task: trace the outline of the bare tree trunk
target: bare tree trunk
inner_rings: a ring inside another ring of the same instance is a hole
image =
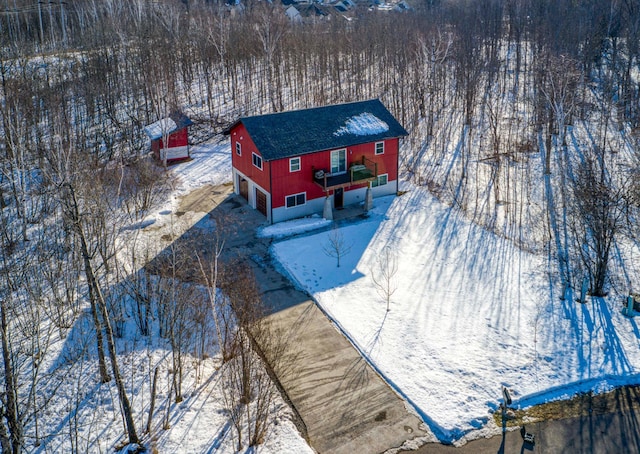
[[[111,378],[107,370],[104,352],[104,342],[102,328],[102,324],[100,320],[97,305],[97,296],[95,292],[95,278],[93,274],[88,247],[80,221],[79,210],[74,189],[70,184],[67,184],[67,202],[68,206],[67,215],[70,219],[74,231],[80,240],[81,246],[81,253],[83,258],[84,270],[88,285],[88,289],[92,316],[96,334],[100,378],[102,383],[110,382]]]
[[[22,450],[22,446],[24,442],[24,429],[20,414],[18,407],[18,399],[17,378],[14,373],[14,370],[11,351],[9,345],[9,337],[7,321],[7,303],[5,298],[0,298],[0,334],[2,346],[2,351],[4,371],[4,396],[3,401],[4,407],[3,415],[7,422],[9,430],[10,451],[5,451],[14,454],[19,454]],[[3,438],[3,453],[5,443]]]
[[[112,368],[112,372],[115,380],[121,405],[125,420],[128,435],[130,443],[140,443],[136,431],[131,408],[120,373],[117,358],[114,337],[106,304],[100,287],[96,279],[91,261],[86,238],[81,223],[78,206],[73,187],[69,184],[67,184],[70,199],[75,231],[79,238],[81,243],[81,250],[85,267],[85,271],[89,288],[93,288],[96,305],[102,318],[102,323],[106,332],[108,349]],[[99,325],[95,331],[101,332]]]
[[[96,285],[96,291],[98,298],[98,303],[107,335],[107,343],[114,377],[118,391],[120,401],[124,415],[128,435],[130,443],[140,443],[136,431],[132,411],[120,373],[117,358],[114,337],[105,301],[99,286],[97,286],[94,278],[94,285]]]
[[[11,452],[11,445],[9,435],[7,432],[4,422],[5,417],[4,406],[0,405],[0,452]]]
[[[149,434],[151,433],[151,429],[154,411],[155,411],[156,392],[157,386],[158,368],[157,366],[154,370],[151,393],[150,405],[148,419],[146,429],[146,433]]]

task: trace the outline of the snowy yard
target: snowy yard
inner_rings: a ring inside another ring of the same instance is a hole
[[[515,406],[527,406],[593,389],[597,391],[638,380],[640,373],[640,334],[636,322],[621,315],[622,297],[613,294],[606,299],[588,298],[584,305],[575,302],[579,290],[569,291],[567,300],[561,300],[562,286],[549,271],[548,256],[521,251],[513,243],[470,222],[458,209],[445,206],[424,188],[407,185],[405,195],[376,199],[369,219],[342,223],[339,231],[350,251],[341,259],[341,267],[324,250],[335,232],[327,231],[327,221],[316,217],[277,224],[263,228],[258,235],[281,238],[296,234],[307,234],[275,243],[272,252],[300,286],[309,291],[373,365],[415,409],[441,440],[452,441],[475,429],[491,432],[490,413],[499,407],[502,385],[511,388]],[[196,148],[193,161],[172,168],[179,179],[174,195],[182,194],[206,184],[222,184],[228,179],[230,164],[227,142]],[[386,302],[372,281],[372,274],[378,277],[385,247],[397,261],[398,269],[394,276],[390,310],[386,312]],[[160,208],[161,213],[177,208],[173,205]],[[307,232],[320,227],[322,233]]]
[[[219,348],[211,335],[213,327],[209,326],[202,346],[207,353],[200,358],[195,345],[184,361],[183,400],[177,404],[171,395],[172,364],[170,342],[157,334],[159,322],[157,314],[150,316],[150,335],[141,335],[133,322],[134,308],[130,301],[121,335],[116,340],[122,374],[125,378],[139,435],[146,446],[155,452],[206,453],[220,452],[224,453],[237,452],[236,433],[223,392],[224,376]],[[48,407],[38,418],[40,438],[39,445],[29,444],[26,449],[36,453],[81,452],[111,452],[124,445],[125,439],[117,392],[113,380],[106,384],[99,384],[94,342],[95,338],[88,307],[83,309],[75,322],[66,329],[57,330],[50,324],[45,324],[51,342],[43,368],[47,372],[37,391],[39,398],[48,400]],[[190,229],[210,231],[214,226],[204,212],[181,213],[183,197],[197,189],[203,190],[226,183],[230,174],[229,142],[224,141],[193,146],[191,161],[168,167],[174,178],[170,195],[143,220],[131,224],[120,232],[119,257],[124,264],[134,248],[159,253],[169,245],[167,237],[178,237]],[[273,423],[260,447],[248,448],[245,441],[244,452],[258,452],[263,454],[308,453],[313,452],[291,420],[290,409],[278,395],[272,406]],[[149,432],[145,431],[149,416],[154,369],[159,371],[154,415]],[[195,328],[191,327],[189,340],[199,338]],[[118,285],[111,285],[108,291],[115,294],[120,291]]]
[[[342,225],[340,233],[351,250],[342,259],[341,267],[323,251],[333,231],[278,242],[272,252],[300,285],[309,291],[380,372],[412,405],[441,440],[451,441],[474,429],[483,427],[501,400],[501,385],[511,388],[515,406],[526,406],[592,389],[602,389],[628,382],[637,382],[640,366],[639,332],[635,321],[620,315],[620,300],[589,299],[584,305],[574,302],[576,295],[565,301],[560,300],[560,284],[549,279],[548,266],[543,257],[521,251],[511,243],[465,220],[458,210],[443,206],[423,188],[410,187],[404,196],[375,199],[376,207],[369,219]],[[394,288],[389,312],[371,277],[379,275],[380,258],[387,247],[397,259],[398,269],[393,278]]]
[[[511,389],[515,406],[527,406],[589,390],[598,391],[626,383],[637,383],[640,373],[640,334],[636,321],[620,315],[622,296],[615,291],[606,299],[588,299],[584,305],[575,302],[576,293],[561,301],[562,287],[541,247],[534,253],[521,250],[511,242],[469,221],[458,208],[444,205],[426,189],[406,184],[403,196],[378,198],[368,219],[343,221],[338,230],[327,229],[329,222],[317,217],[266,226],[257,234],[275,238],[272,253],[299,284],[310,293],[387,381],[406,399],[441,441],[453,441],[496,431],[489,414],[498,408],[503,384]],[[162,452],[233,452],[233,434],[220,392],[219,358],[215,355],[190,368],[185,379],[185,401],[170,406],[170,429],[162,430],[161,415],[166,414],[169,383],[166,371],[169,353],[159,340],[128,336],[119,341],[124,371],[141,428],[147,417],[152,371],[157,364],[161,366],[159,402],[150,444]],[[64,383],[40,422],[46,434],[39,452],[65,451],[72,442],[78,449],[99,450],[110,449],[122,440],[115,388],[96,384],[95,363],[72,367],[72,359],[84,355],[88,318],[82,317],[66,338],[54,343],[51,368]],[[222,141],[193,147],[193,160],[170,168],[176,178],[169,198],[144,219],[122,232],[122,241],[130,244],[134,240],[152,249],[167,247],[163,237],[168,232],[179,235],[199,221],[198,228],[212,228],[204,213],[179,214],[181,198],[192,191],[227,183],[230,172],[229,143]],[[289,419],[283,403],[279,401],[278,423],[258,451],[264,453],[306,452],[311,451]],[[383,293],[376,288],[372,276],[380,277],[380,264],[386,250],[399,267],[392,277],[389,312]],[[349,250],[341,259],[341,267],[326,252],[331,236],[341,236]],[[91,429],[100,427],[102,441],[96,441]],[[637,280],[637,270],[630,265],[625,272]]]

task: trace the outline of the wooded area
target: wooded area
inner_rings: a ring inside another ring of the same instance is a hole
[[[401,171],[414,184],[425,185],[444,202],[457,206],[475,221],[526,248],[553,255],[563,280],[572,284],[588,274],[592,294],[604,295],[613,281],[607,267],[618,236],[637,242],[638,160],[640,149],[640,4],[635,0],[444,0],[414,1],[413,10],[403,13],[371,11],[359,4],[354,21],[337,16],[291,24],[278,2],[244,1],[242,9],[214,1],[79,0],[72,2],[5,1],[0,7],[0,154],[0,329],[3,357],[0,438],[2,452],[16,452],[39,444],[38,416],[48,405],[35,390],[44,386],[54,393],[57,385],[41,367],[50,337],[66,335],[88,303],[95,337],[85,336],[86,348],[97,350],[100,381],[116,380],[128,440],[138,441],[141,422],[133,421],[115,347],[124,306],[114,284],[123,281],[122,292],[137,301],[136,322],[142,334],[148,333],[150,313],[159,314],[162,337],[170,340],[174,361],[173,397],[179,401],[181,356],[194,340],[184,336],[213,336],[203,328],[192,330],[184,314],[223,314],[257,298],[250,285],[217,275],[217,264],[193,260],[190,252],[170,250],[162,269],[148,275],[135,271],[150,258],[133,247],[127,264],[118,259],[117,234],[126,226],[141,220],[168,189],[167,172],[146,158],[148,150],[142,127],[179,108],[188,112],[201,136],[210,138],[241,116],[379,97],[410,133],[402,148]],[[255,313],[242,319],[232,346],[227,344],[227,321],[215,319],[216,339],[226,358],[238,357],[241,365],[226,378],[238,391],[227,398],[233,408],[248,401],[247,382],[252,375],[260,386],[265,378],[253,369],[243,323],[253,323]],[[213,293],[197,296],[180,284],[179,271],[192,261],[207,288],[228,288],[224,305]],[[587,124],[591,142],[577,165],[567,150],[573,127]],[[264,429],[261,425],[245,436],[257,444]],[[452,167],[441,166],[448,153],[457,153]],[[537,173],[533,161],[543,155],[544,173]],[[74,451],[84,449],[72,439]]]

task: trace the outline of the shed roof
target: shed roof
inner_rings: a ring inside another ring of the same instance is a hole
[[[231,128],[240,123],[244,125],[264,160],[269,161],[325,150],[342,148],[359,144],[406,136],[408,133],[378,99],[371,100],[256,116],[240,118]]]
[[[181,112],[177,111],[170,114],[168,118],[163,118],[145,127],[144,131],[150,139],[155,140],[162,138],[163,133],[166,134],[170,134],[185,127],[192,125],[193,123],[188,117]]]

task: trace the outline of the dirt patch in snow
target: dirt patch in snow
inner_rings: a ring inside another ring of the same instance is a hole
[[[598,415],[633,409],[640,409],[640,386],[623,386],[602,394],[586,393],[580,393],[570,399],[550,402],[525,409],[515,411],[515,418],[508,421],[506,426],[511,427],[521,426],[526,423],[547,420],[552,420],[584,416],[591,414]],[[501,425],[501,412],[497,411],[493,415],[497,425]]]

